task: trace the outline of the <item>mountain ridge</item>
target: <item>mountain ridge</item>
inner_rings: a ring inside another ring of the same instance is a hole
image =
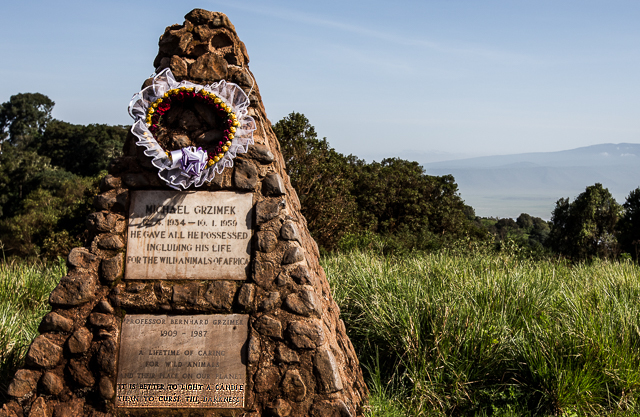
[[[609,165],[616,164],[623,160],[627,163],[640,163],[640,144],[628,143],[607,143],[593,145],[566,150],[549,152],[534,152],[514,154],[484,156],[426,163],[428,167],[434,168],[451,167],[495,167],[498,162],[502,160],[514,162],[527,162],[545,166],[566,166],[566,158],[571,158],[577,166],[586,166],[596,161]]]
[[[450,174],[455,177],[462,198],[475,209],[479,216],[507,217],[515,218],[522,212],[548,219],[558,199],[564,197],[574,198],[589,186],[597,182],[608,188],[619,203],[623,203],[630,191],[640,186],[640,144],[628,143],[607,143],[554,152],[538,152],[518,154],[486,156],[422,164],[428,175],[441,175]]]

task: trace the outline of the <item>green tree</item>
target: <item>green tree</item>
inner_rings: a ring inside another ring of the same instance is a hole
[[[619,233],[618,238],[622,251],[629,253],[637,260],[640,250],[640,187],[631,191],[624,204],[623,205],[624,213],[618,222],[617,227]]]
[[[0,155],[0,218],[13,216],[17,212],[24,197],[31,191],[34,184],[33,181],[39,172],[50,166],[48,158],[38,155],[35,151],[27,150],[22,151],[11,145],[5,146]]]
[[[74,125],[52,119],[50,114],[55,103],[44,95],[37,93],[11,95],[10,100],[0,105],[0,237],[7,252],[17,256],[42,256],[48,258],[66,254],[70,248],[79,244],[84,227],[84,219],[89,212],[98,177],[111,158],[119,154],[126,135],[126,128],[121,126],[92,125],[86,126]]]
[[[81,177],[56,168],[46,168],[32,180],[40,186],[32,186],[33,190],[25,197],[14,216],[0,220],[0,236],[7,254],[20,257],[42,257],[50,259],[59,256],[65,256],[72,248],[81,244],[80,238],[85,228],[85,218],[91,211],[91,206],[100,177]]]
[[[55,103],[46,96],[39,93],[22,93],[11,96],[8,102],[3,103],[0,107],[0,143],[4,143],[5,141],[21,150],[26,148],[33,144],[44,132],[47,125],[51,120],[51,112]]]
[[[0,104],[0,217],[10,216],[14,214],[24,196],[28,194],[30,190],[25,188],[38,172],[48,166],[50,160],[37,154],[36,145],[44,131],[51,118],[51,113],[54,103],[46,96],[39,93],[22,93],[11,96],[8,102]]]
[[[457,185],[452,175],[438,176],[426,175],[423,168],[417,163],[396,158],[391,158],[369,164],[360,163],[357,177],[355,181],[354,195],[358,204],[358,217],[361,230],[368,230],[383,236],[393,237],[402,245],[419,249],[427,249],[439,246],[445,242],[457,239],[470,232],[471,223],[468,219],[469,211],[457,192]]]
[[[281,150],[292,185],[296,190],[301,204],[301,210],[308,223],[309,230],[321,247],[331,250],[335,247],[342,236],[353,229],[355,222],[356,204],[351,192],[355,157],[346,157],[330,147],[326,139],[319,140],[314,128],[303,114],[293,112],[278,122],[272,127],[279,141]]]
[[[89,125],[75,125],[57,120],[53,120],[48,124],[39,144],[39,153],[50,158],[53,164],[75,174],[83,176],[94,176],[107,168],[109,163],[113,158],[121,155],[124,142],[129,128],[125,126],[114,126],[93,124]]]
[[[530,215],[526,213],[521,213],[517,219],[516,218],[516,222],[519,228],[523,229],[526,233],[530,232],[534,225],[534,218]]]
[[[615,231],[616,223],[621,214],[621,207],[615,200],[609,191],[597,182],[594,186],[589,186],[571,203],[568,198],[562,198],[557,201],[556,206],[552,214],[552,224],[549,236],[549,244],[554,251],[575,259],[587,259],[595,256],[606,257],[612,257],[617,255],[618,247]]]
[[[457,185],[453,176],[428,176],[418,163],[395,158],[385,159],[381,162],[368,163],[351,155],[345,156],[331,148],[326,139],[319,140],[314,128],[306,117],[299,113],[292,113],[272,126],[279,140],[287,171],[300,199],[303,214],[307,219],[310,231],[320,246],[330,250],[336,247],[344,235],[352,242],[366,241],[371,237],[383,238],[390,249],[426,249],[438,246],[466,235],[483,236],[487,233],[475,225],[475,214],[472,208],[465,205],[458,193]]]

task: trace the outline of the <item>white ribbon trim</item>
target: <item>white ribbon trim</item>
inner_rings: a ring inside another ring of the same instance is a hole
[[[197,188],[212,180],[216,173],[221,174],[224,168],[233,166],[233,159],[239,153],[246,153],[249,145],[254,144],[253,131],[257,129],[254,119],[248,115],[249,98],[239,86],[224,80],[204,86],[186,81],[177,82],[168,67],[153,77],[153,83],[133,96],[128,108],[129,113],[134,120],[131,131],[138,139],[136,145],[146,147],[144,154],[152,158],[152,164],[159,169],[158,176],[175,189],[186,189],[194,183]],[[146,117],[149,106],[168,91],[181,87],[195,88],[196,93],[203,89],[215,94],[226,104],[230,106],[237,117],[239,124],[232,140],[229,149],[219,161],[208,168],[204,169],[197,175],[190,175],[181,168],[179,162],[182,157],[182,150],[172,151],[173,161],[168,156],[153,136],[145,122]],[[180,157],[176,158],[176,152],[180,152]]]

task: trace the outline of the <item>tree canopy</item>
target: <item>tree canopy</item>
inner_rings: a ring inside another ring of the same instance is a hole
[[[336,248],[342,237],[349,234],[372,233],[389,238],[396,245],[414,248],[426,248],[436,246],[469,233],[473,227],[467,215],[474,210],[465,205],[458,193],[454,178],[449,175],[439,177],[426,175],[424,170],[418,163],[395,158],[385,159],[380,162],[368,163],[352,155],[345,156],[329,146],[326,138],[318,139],[314,128],[304,115],[294,112],[276,123],[272,128],[279,140],[287,171],[301,202],[303,214],[307,220],[310,231],[320,246],[329,250]]]
[[[594,186],[589,186],[571,203],[568,198],[562,198],[558,200],[552,214],[552,225],[549,237],[550,246],[557,252],[575,259],[587,259],[595,256],[608,257],[616,256],[619,250],[615,230],[616,224],[622,213],[622,208],[615,200],[609,191],[597,182]]]
[[[51,114],[54,104],[54,102],[44,95],[39,93],[23,93],[11,96],[9,101],[4,103],[0,107],[0,143],[7,141],[12,145],[19,149],[25,149],[34,143],[44,132],[47,125],[52,119]]]
[[[618,238],[622,251],[631,254],[634,259],[638,259],[640,251],[640,187],[631,191],[623,206],[624,213],[617,224]]]
[[[84,218],[88,215],[99,177],[113,157],[120,154],[128,128],[121,126],[93,125],[86,126],[74,125],[53,119],[51,115],[54,104],[47,96],[37,93],[25,93],[12,96],[0,106],[0,237],[6,252],[11,255],[22,256],[43,256],[49,258],[66,254],[72,247],[81,244],[80,236],[84,229]]]

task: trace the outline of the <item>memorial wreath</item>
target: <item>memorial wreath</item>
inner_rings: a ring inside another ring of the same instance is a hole
[[[134,95],[129,106],[129,113],[135,121],[130,131],[138,138],[136,144],[146,148],[144,154],[152,158],[152,164],[159,169],[158,175],[174,189],[187,188],[192,185],[198,187],[210,181],[226,167],[233,167],[233,159],[237,154],[247,152],[249,145],[254,143],[253,132],[256,128],[254,119],[248,115],[249,98],[238,85],[222,80],[213,84],[201,85],[186,81],[178,82],[168,67],[153,77],[152,84]],[[183,111],[193,108],[191,130],[182,122],[178,121],[177,112]],[[188,141],[188,146],[183,146],[178,149],[169,150],[162,147],[160,141],[183,144]],[[186,133],[181,141],[176,141],[172,134],[176,135]]]

